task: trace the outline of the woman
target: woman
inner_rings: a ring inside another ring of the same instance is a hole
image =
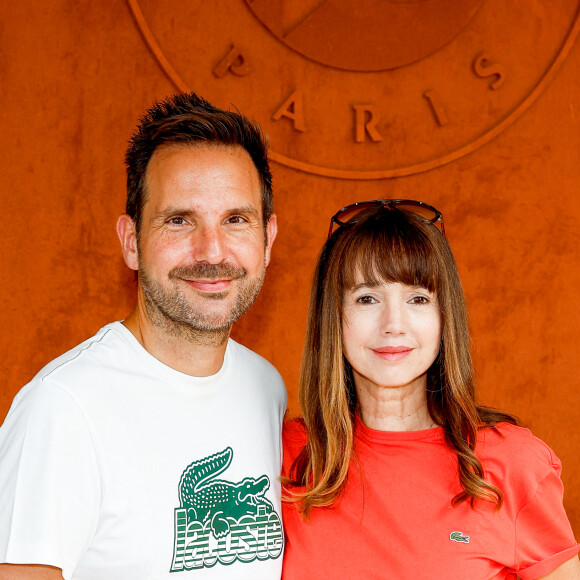
[[[441,214],[426,203],[404,200],[382,200],[351,205],[335,215],[315,273],[300,382],[300,402],[304,420],[287,422],[284,433],[285,454],[284,467],[286,549],[282,579],[450,579],[551,578],[580,578],[577,546],[563,508],[559,460],[547,446],[518,425],[512,416],[476,405],[464,299],[453,256],[445,239]]]

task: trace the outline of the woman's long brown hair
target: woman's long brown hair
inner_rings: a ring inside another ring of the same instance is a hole
[[[427,393],[428,409],[433,420],[444,429],[446,443],[457,455],[459,480],[463,491],[450,500],[453,504],[480,499],[493,501],[499,510],[503,498],[500,490],[485,480],[482,466],[475,454],[478,428],[494,426],[498,422],[518,423],[513,416],[477,405],[464,297],[454,258],[447,242],[435,226],[409,212],[385,208],[370,211],[355,224],[337,230],[324,246],[315,270],[299,384],[299,400],[308,435],[308,442],[284,479],[287,501],[296,501],[304,517],[308,518],[312,508],[333,505],[347,484],[349,465],[353,461],[354,421],[357,399],[351,367],[343,355],[342,338],[342,305],[344,293],[355,285],[357,276],[370,286],[384,281],[423,287],[437,294],[442,321],[441,347],[437,358],[427,373]]]

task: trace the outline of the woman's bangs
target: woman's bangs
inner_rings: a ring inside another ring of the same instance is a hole
[[[342,290],[348,290],[361,283],[372,286],[384,283],[397,283],[425,288],[432,292],[436,292],[438,267],[435,252],[427,235],[413,226],[403,231],[399,228],[360,228],[356,235],[352,235],[345,246],[342,258]]]

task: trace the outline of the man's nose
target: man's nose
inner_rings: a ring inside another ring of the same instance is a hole
[[[205,225],[196,229],[192,236],[192,253],[196,262],[206,262],[212,264],[221,263],[226,257],[227,242],[225,233],[217,226]]]

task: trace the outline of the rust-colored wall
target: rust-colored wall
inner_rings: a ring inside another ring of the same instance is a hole
[[[262,122],[271,135],[276,202],[280,231],[265,287],[255,307],[237,325],[233,336],[270,359],[283,373],[289,391],[291,412],[297,412],[296,385],[312,267],[326,234],[329,216],[342,206],[357,200],[391,197],[421,198],[441,209],[462,276],[471,314],[475,357],[482,402],[514,412],[553,447],[564,462],[565,502],[576,533],[580,536],[579,437],[580,309],[576,296],[580,287],[579,227],[580,135],[580,44],[570,44],[561,52],[580,5],[576,0],[558,0],[547,13],[541,2],[467,2],[475,12],[453,33],[436,27],[456,11],[458,2],[440,2],[443,17],[423,23],[424,52],[414,64],[402,48],[396,70],[369,70],[393,64],[365,60],[366,70],[354,72],[326,66],[315,33],[285,39],[273,24],[279,16],[290,28],[321,2],[304,0],[276,15],[283,2],[142,0],[134,1],[158,46],[165,70],[145,41],[128,1],[80,3],[66,0],[3,3],[0,30],[1,126],[0,194],[2,198],[0,304],[2,313],[0,419],[4,416],[15,393],[45,363],[113,319],[122,319],[132,308],[135,282],[123,263],[113,226],[124,205],[123,149],[137,118],[152,101],[175,91],[180,82],[225,107],[233,103]],[[331,55],[348,68],[352,43],[348,29],[366,35],[361,55],[377,46],[382,28],[359,16],[387,4],[367,0],[344,32],[345,43]],[[364,142],[356,143],[356,105],[376,114],[379,142],[363,131]],[[243,52],[232,69],[214,74],[233,44]],[[506,84],[494,90],[489,87],[501,75],[486,76],[490,64],[499,63]],[[291,93],[296,95],[294,105],[277,112]],[[340,28],[345,19],[334,13],[332,26]],[[434,45],[447,33],[451,41],[442,47]],[[405,47],[418,38],[402,38],[397,46]],[[545,74],[559,57],[559,68]]]

